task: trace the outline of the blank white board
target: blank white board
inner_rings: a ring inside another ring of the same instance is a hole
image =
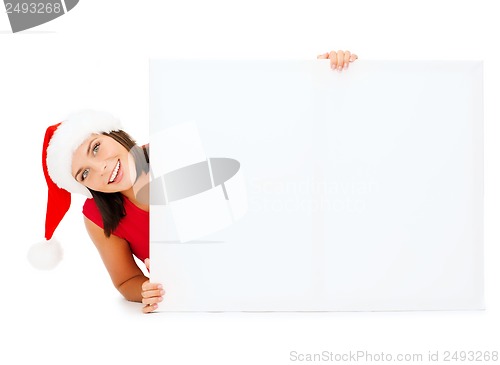
[[[483,310],[483,121],[482,62],[465,61],[357,61],[341,74],[330,69],[327,60],[293,61],[218,61],[150,60],[150,142],[152,178],[151,209],[151,281],[163,283],[167,293],[159,311],[375,311],[398,310]]]

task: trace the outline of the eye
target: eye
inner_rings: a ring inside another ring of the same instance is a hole
[[[99,149],[100,145],[100,144],[98,141],[94,146],[92,151],[94,155],[96,155]]]
[[[81,181],[86,180],[84,179],[88,176],[89,170],[89,169],[85,169],[82,173],[81,177]]]
[[[100,144],[100,142],[96,142],[92,149],[92,154],[95,156],[99,150]],[[89,169],[86,169],[82,172],[81,177],[81,181],[84,181],[87,177],[89,173]]]

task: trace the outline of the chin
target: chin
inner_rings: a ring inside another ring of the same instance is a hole
[[[126,184],[120,184],[119,186],[113,187],[113,188],[111,192],[123,192],[131,189],[133,185],[128,183]]]

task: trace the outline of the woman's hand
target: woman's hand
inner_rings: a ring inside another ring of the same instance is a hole
[[[152,283],[148,280],[142,284],[142,302],[144,305],[143,310],[142,308],[143,313],[150,313],[158,308],[158,303],[162,301],[165,293],[163,289],[161,284]],[[150,260],[146,258],[145,264],[148,271],[149,271]]]
[[[321,54],[317,56],[317,59],[330,59],[330,65],[333,70],[337,69],[339,72],[343,70],[348,68],[350,62],[354,62],[358,57],[357,55],[353,54],[348,50],[344,51],[341,50],[337,51],[332,51],[328,53]]]

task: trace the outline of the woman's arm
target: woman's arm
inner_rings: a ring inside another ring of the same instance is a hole
[[[148,279],[137,265],[134,259],[128,243],[123,239],[113,235],[106,237],[103,229],[84,216],[85,225],[89,235],[96,247],[107,270],[115,287],[127,300],[137,302],[142,302],[142,284]]]

